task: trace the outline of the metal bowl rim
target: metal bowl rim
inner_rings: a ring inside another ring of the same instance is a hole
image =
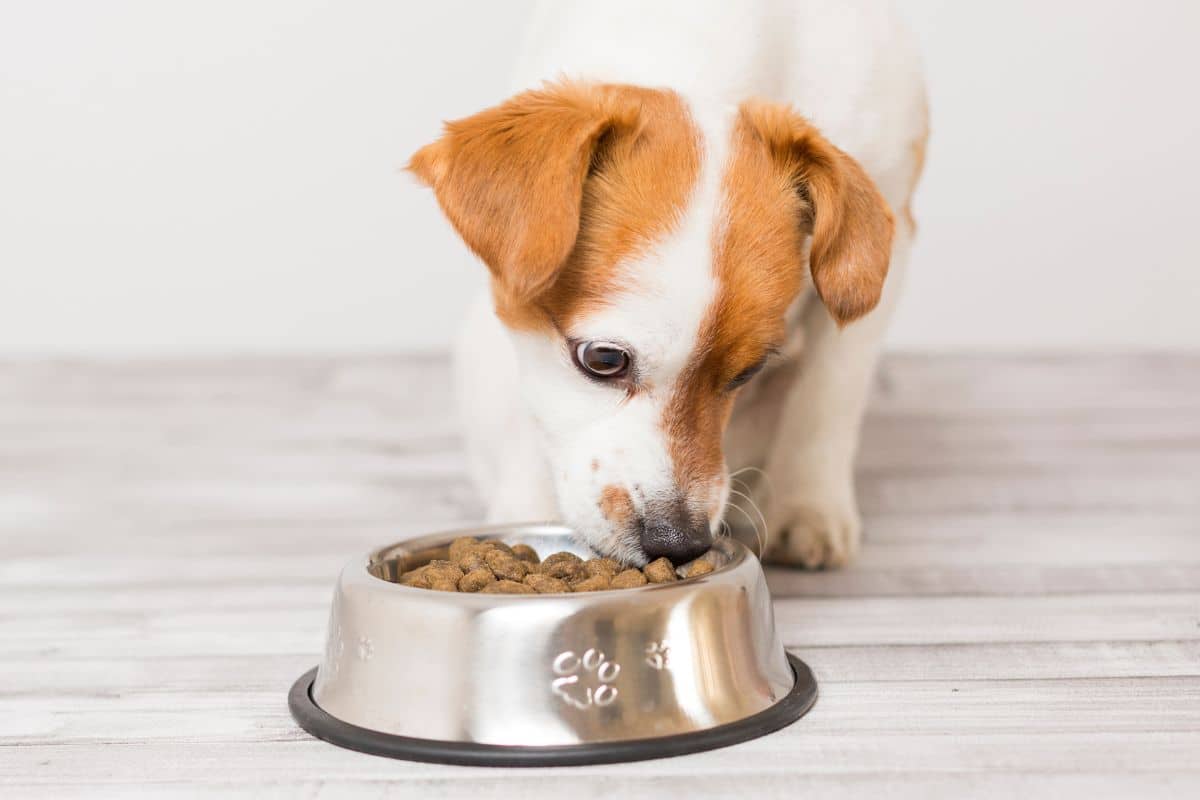
[[[746,546],[732,537],[721,537],[714,540],[712,547],[728,557],[728,561],[707,574],[677,580],[670,583],[648,584],[630,589],[610,589],[579,593],[525,594],[517,595],[472,593],[468,592],[444,592],[404,585],[373,574],[370,567],[382,560],[381,555],[389,551],[404,552],[444,544],[462,536],[490,534],[515,534],[532,532],[544,535],[571,535],[571,529],[561,523],[547,522],[511,523],[450,530],[432,533],[374,548],[351,561],[343,570],[343,579],[351,572],[367,578],[372,588],[384,591],[400,591],[434,600],[440,599],[489,605],[520,602],[543,601],[561,602],[568,599],[581,602],[590,597],[630,596],[635,592],[685,590],[704,585],[708,580],[742,566],[752,554]]]

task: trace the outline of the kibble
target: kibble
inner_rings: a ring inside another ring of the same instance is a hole
[[[529,564],[539,564],[539,558],[535,550],[528,545],[522,544],[518,544],[511,547],[513,556]]]
[[[430,588],[430,582],[424,566],[402,573],[399,578],[399,584],[410,586],[421,588]]]
[[[618,574],[622,569],[622,565],[613,559],[609,558],[597,558],[585,561],[584,566],[589,576],[593,577],[602,576],[610,580]]]
[[[571,587],[563,580],[537,572],[531,572],[525,577],[524,581],[525,585],[529,586],[533,591],[541,594],[562,593],[566,593],[571,591]]]
[[[672,582],[678,579],[674,566],[667,557],[660,557],[647,565],[643,570],[646,578],[652,583],[665,583]]]
[[[464,576],[464,571],[457,565],[449,561],[439,560],[433,560],[425,567],[425,571],[431,584],[438,582],[449,582],[455,584]]]
[[[510,545],[494,540],[478,540],[471,537],[459,537],[449,544],[447,560],[436,560],[404,572],[397,579],[401,585],[440,591],[487,594],[561,594],[635,588],[649,584],[668,583],[713,572],[716,567],[708,557],[701,557],[679,570],[665,557],[657,559],[641,569],[625,566],[610,558],[594,558],[585,560],[570,552],[553,553],[541,561],[533,548],[525,544]]]
[[[486,555],[491,550],[480,547],[477,547],[466,551],[459,556],[455,561],[458,566],[466,573],[482,568],[487,568]]]
[[[488,585],[496,581],[496,575],[485,567],[479,567],[468,572],[460,579],[457,585],[459,591],[464,592],[478,592],[484,589]]]
[[[640,570],[634,568],[630,568],[623,571],[613,578],[611,584],[613,589],[621,589],[634,588],[645,585],[649,582],[644,573]]]
[[[574,592],[583,592],[607,590],[611,587],[611,579],[607,576],[603,574],[597,574],[575,583],[571,587]]]
[[[449,546],[449,560],[455,562],[459,562],[468,552],[476,550],[480,547],[479,541],[471,537],[458,537]]]
[[[528,572],[528,566],[525,562],[508,553],[498,550],[493,550],[486,553],[485,557],[486,565],[497,578],[517,582],[522,581]]]
[[[497,594],[524,594],[528,592],[528,588],[524,584],[510,580],[498,580],[485,586],[480,593]]]
[[[538,572],[570,582],[581,580],[589,576],[582,560],[574,554],[567,552],[561,552],[550,555],[540,563]]]

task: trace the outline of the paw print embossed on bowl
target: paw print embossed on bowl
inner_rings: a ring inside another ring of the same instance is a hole
[[[381,548],[345,566],[335,588],[324,661],[297,681],[288,699],[294,717],[308,731],[335,744],[382,755],[457,764],[538,765],[601,763],[666,756],[723,746],[768,733],[801,717],[815,701],[817,687],[807,666],[784,650],[775,629],[769,594],[759,561],[739,542],[720,538],[708,556],[716,569],[700,577],[631,589],[572,594],[516,595],[436,592],[397,584],[401,572],[445,555],[450,541],[464,535],[529,545],[542,555],[563,550],[588,555],[560,525],[532,524],[437,534]]]
[[[604,653],[594,648],[589,648],[578,655],[574,650],[566,650],[556,656],[551,665],[555,676],[551,684],[552,691],[569,705],[579,710],[609,706],[617,699],[619,690],[613,685],[620,673],[620,665],[607,659]]]

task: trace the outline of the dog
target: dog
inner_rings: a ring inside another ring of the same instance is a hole
[[[907,264],[915,226],[909,204],[920,175],[927,136],[926,100],[917,47],[891,6],[874,0],[814,0],[549,2],[536,11],[510,100],[445,125],[442,137],[414,153],[407,168],[433,191],[446,217],[491,273],[464,326],[455,351],[455,372],[471,471],[492,522],[562,520],[595,551],[639,566],[662,556],[682,564],[706,551],[722,532],[744,537],[769,559],[810,568],[839,567],[856,554],[863,529],[853,486],[853,466],[869,383]]]

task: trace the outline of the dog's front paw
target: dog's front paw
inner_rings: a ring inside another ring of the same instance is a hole
[[[768,519],[770,534],[765,558],[768,562],[814,569],[843,567],[858,553],[863,525],[853,496],[850,492],[849,497],[838,500],[830,497],[808,500],[796,499],[780,503],[771,508]]]

